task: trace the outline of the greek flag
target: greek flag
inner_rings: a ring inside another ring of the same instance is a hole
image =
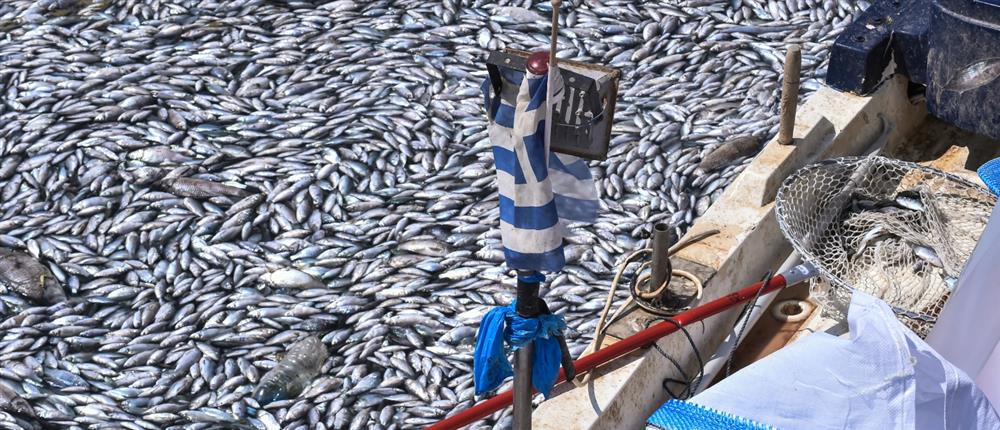
[[[499,192],[500,226],[506,262],[509,268],[527,271],[559,271],[564,266],[563,239],[567,231],[565,225],[569,222],[591,222],[597,217],[598,197],[591,172],[584,159],[549,152],[550,132],[546,124],[551,122],[551,107],[561,100],[564,87],[559,73],[550,70],[548,77],[501,67],[502,84],[497,95],[488,77],[483,86],[487,112],[489,119],[489,135],[493,147]],[[548,81],[555,82],[549,95]]]

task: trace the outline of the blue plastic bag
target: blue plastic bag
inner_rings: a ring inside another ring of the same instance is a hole
[[[557,315],[540,315],[536,318],[522,318],[515,310],[516,302],[506,307],[497,307],[491,310],[483,317],[477,336],[477,341],[474,356],[474,380],[477,396],[496,389],[509,377],[513,376],[513,369],[507,355],[506,342],[515,350],[533,341],[535,347],[532,371],[532,386],[548,398],[557,376],[561,361],[561,350],[557,337],[565,328],[564,318]]]

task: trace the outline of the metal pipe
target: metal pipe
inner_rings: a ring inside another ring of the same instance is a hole
[[[556,64],[557,60],[556,56],[558,33],[558,16],[561,5],[561,0],[552,0],[551,33],[550,38],[549,67],[557,71],[557,66]]]
[[[573,380],[576,376],[576,371],[574,365],[573,359],[564,336],[558,336],[557,339],[559,342],[561,353],[561,366],[565,375],[567,380]]]
[[[569,350],[568,345],[563,335],[556,336],[559,343],[561,354],[561,366],[567,376],[568,381],[576,377],[576,373],[573,364],[573,358]],[[539,310],[541,314],[551,314],[551,312],[544,300],[538,300],[539,306]]]
[[[534,358],[534,344],[530,342],[528,344],[520,348],[514,353],[513,410],[513,430],[530,430],[532,417],[532,402],[533,392],[531,380],[532,380],[532,365]]]
[[[670,256],[669,249],[676,243],[677,239],[675,231],[666,223],[658,223],[653,226],[652,246],[651,279],[647,289],[651,291],[656,291],[668,281],[672,268],[669,257]]]
[[[538,316],[541,312],[540,304],[538,300],[539,296],[540,282],[530,278],[532,275],[519,274],[515,293],[516,301],[515,311],[522,317],[531,318]]]
[[[532,341],[514,352],[513,413],[513,429],[518,430],[531,430],[531,425],[533,388],[532,383],[532,369],[534,357],[534,346]],[[520,316],[526,318],[535,318],[542,312],[542,302],[539,298],[539,291],[542,275],[536,272],[519,271],[516,292],[517,301],[515,309]]]
[[[534,344],[530,342],[517,350],[514,355],[513,409],[513,430],[531,430],[531,425],[533,388],[532,383],[532,370],[534,358]],[[539,282],[535,282],[532,278],[537,278],[538,274],[519,273],[516,296],[517,300],[516,310],[519,315],[526,318],[537,317],[542,311],[542,303],[538,296],[539,288]],[[529,64],[529,69],[537,69],[533,73],[537,72],[547,73],[551,79],[551,74],[558,71],[556,63],[556,52],[558,32],[558,15],[562,0],[552,0],[552,24],[548,68],[543,72],[538,64]],[[552,106],[548,105],[546,111],[546,148],[551,140]],[[547,101],[551,101],[554,91],[551,84],[547,87]]]
[[[799,88],[801,65],[801,49],[799,45],[793,44],[788,47],[784,67],[784,78],[780,102],[780,125],[778,137],[778,143],[784,145],[788,145],[792,143]]]
[[[770,293],[782,289],[788,284],[793,285],[801,281],[818,275],[817,269],[808,264],[802,264],[785,273],[779,274],[772,278],[767,288],[762,290],[763,282],[758,282],[732,293],[674,316],[672,320],[678,324],[664,321],[588,355],[582,357],[574,362],[577,372],[586,372],[642,347],[648,346],[665,336],[678,331],[680,326],[686,326],[723,312],[756,296]],[[490,415],[510,405],[513,399],[513,392],[509,390],[470,408],[459,412],[429,427],[428,430],[451,430],[458,429]],[[565,382],[565,376],[561,370],[555,383]]]

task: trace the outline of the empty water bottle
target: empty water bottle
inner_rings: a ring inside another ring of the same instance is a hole
[[[273,368],[265,374],[254,391],[254,399],[262,406],[274,401],[293,398],[299,395],[313,378],[319,373],[321,367],[328,357],[328,352],[320,339],[314,336],[309,336],[291,345],[283,359]]]

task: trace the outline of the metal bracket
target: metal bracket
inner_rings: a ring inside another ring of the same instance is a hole
[[[553,123],[551,149],[555,152],[572,155],[592,160],[603,160],[607,157],[620,76],[620,72],[614,69],[567,60],[559,60],[557,64],[564,83],[565,90],[562,102],[556,107]],[[502,97],[505,93],[503,87],[503,68],[521,72],[526,70],[529,52],[510,49],[499,51],[491,51],[487,59],[487,68],[490,78],[490,87],[485,89],[494,92],[487,97]]]

